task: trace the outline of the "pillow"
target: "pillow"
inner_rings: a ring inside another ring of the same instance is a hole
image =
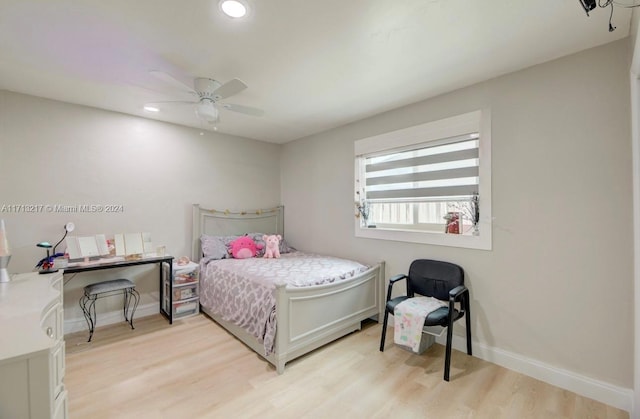
[[[228,244],[240,236],[209,236],[203,234],[201,237],[201,246],[202,252],[204,256],[213,259],[222,259],[230,257],[228,249]]]
[[[262,240],[263,234],[264,233],[251,232],[253,233],[247,233],[247,236],[254,240],[255,243],[261,248],[257,250],[256,257],[263,257],[265,252],[266,245],[263,239]]]
[[[284,240],[284,236],[280,242],[280,253],[288,253],[293,252],[298,250],[293,247],[289,246],[285,239]]]

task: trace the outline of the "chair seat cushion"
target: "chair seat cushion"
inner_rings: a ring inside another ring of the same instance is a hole
[[[386,309],[392,314],[393,314],[396,306],[402,302],[408,299],[410,297],[404,296],[401,296],[394,298],[387,301],[386,305]]]
[[[448,326],[448,316],[449,310],[448,306],[437,309],[427,315],[424,325],[427,326]],[[386,304],[386,309],[393,315],[396,306],[410,297],[405,296],[400,296],[389,300]],[[456,309],[454,309],[454,321],[461,317],[461,313]]]
[[[131,281],[127,279],[116,279],[112,280],[104,281],[88,285],[84,287],[84,291],[86,295],[90,295],[97,294],[114,291],[123,290],[130,288],[135,288],[135,284]]]
[[[437,326],[435,325],[444,326],[448,326],[448,319],[449,307],[442,307],[428,314],[425,320],[425,326]],[[458,310],[454,309],[454,322],[460,315]]]

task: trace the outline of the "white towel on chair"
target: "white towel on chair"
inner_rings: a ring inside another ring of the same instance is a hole
[[[414,297],[406,300],[398,304],[394,310],[394,343],[409,347],[418,354],[422,335],[422,331],[427,315],[441,307],[447,306],[447,303],[432,297]]]

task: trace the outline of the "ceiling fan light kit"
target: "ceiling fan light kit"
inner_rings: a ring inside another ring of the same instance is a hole
[[[197,116],[201,119],[211,123],[218,121],[219,113],[212,100],[202,99],[196,106],[195,112]]]

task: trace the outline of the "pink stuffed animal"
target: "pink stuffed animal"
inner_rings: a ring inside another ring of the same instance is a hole
[[[263,239],[266,245],[265,255],[262,257],[267,258],[280,258],[279,244],[281,239],[282,239],[281,235],[263,235]]]
[[[238,238],[230,243],[230,251],[233,257],[239,259],[256,257],[257,251],[265,247],[261,244],[256,244],[254,240],[247,236],[243,236]]]

